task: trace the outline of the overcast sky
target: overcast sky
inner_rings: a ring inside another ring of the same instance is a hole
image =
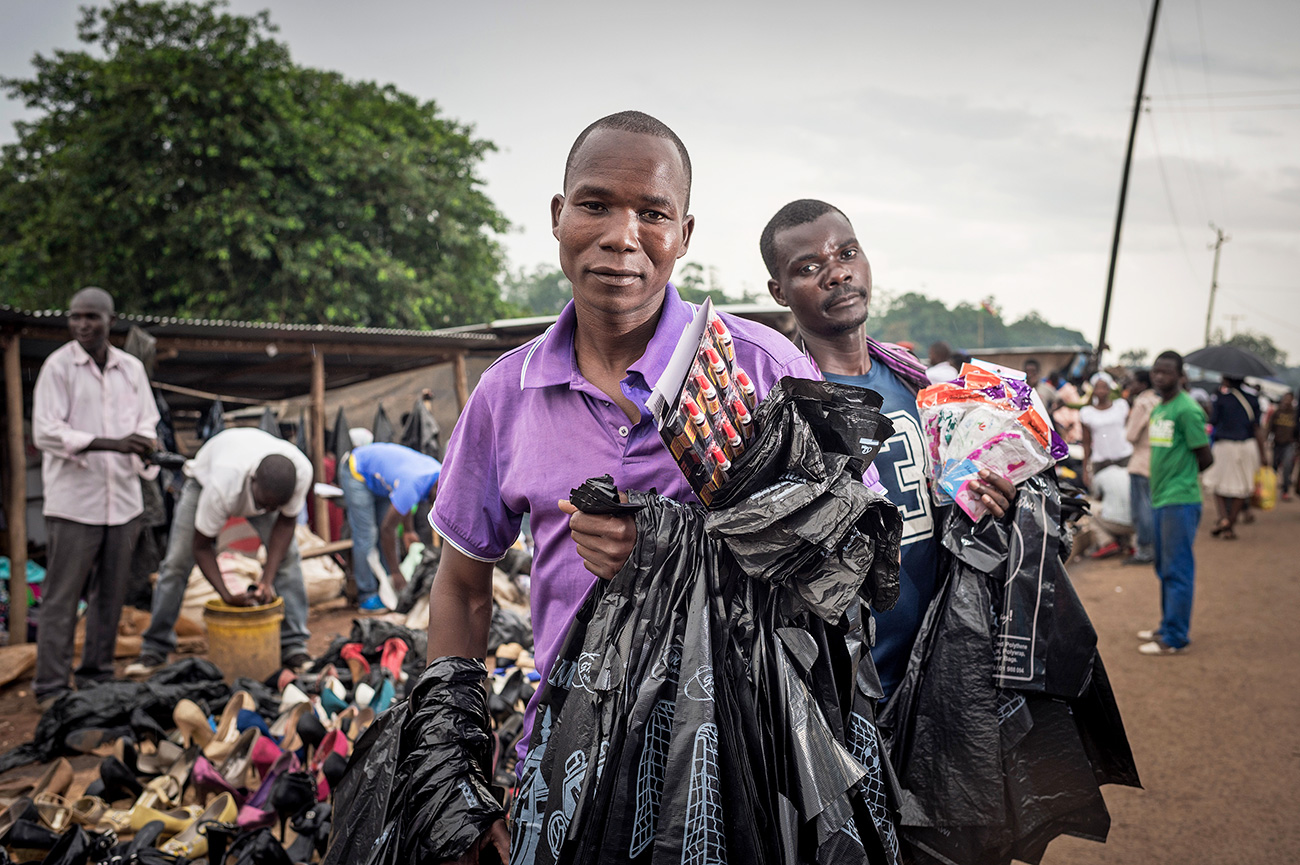
[[[981,2],[586,3],[234,1],[231,8],[246,13],[269,7],[297,62],[388,83],[429,100],[500,147],[481,167],[488,194],[515,227],[503,240],[512,267],[557,262],[547,211],[574,136],[592,119],[630,107],[650,112],[674,127],[690,150],[695,174],[692,207],[698,225],[687,260],[715,267],[724,289],[766,291],[756,238],[772,212],[794,197],[824,198],[848,213],[873,264],[877,285],[891,291],[918,290],[951,304],[992,295],[1009,318],[1033,311],[1097,337],[1127,131],[1150,5],[1146,0],[1095,0],[1089,3]],[[1147,86],[1151,109],[1141,120],[1108,340],[1115,349],[1190,350],[1202,344],[1213,255],[1211,221],[1226,229],[1214,326],[1265,333],[1300,363],[1300,2],[1293,0],[1165,0]],[[33,53],[75,47],[76,3],[59,0],[5,0],[0,35],[0,75],[29,76]],[[22,106],[0,101],[0,140],[9,141]]]

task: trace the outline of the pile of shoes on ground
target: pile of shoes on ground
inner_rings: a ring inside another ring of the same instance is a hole
[[[33,741],[0,757],[0,772],[38,760],[50,764],[37,781],[0,783],[0,863],[40,862],[60,865],[113,862],[170,863],[311,863],[323,852],[330,834],[332,789],[346,770],[353,743],[383,710],[404,692],[409,673],[402,665],[422,666],[423,654],[411,658],[416,635],[396,626],[377,629],[361,622],[351,638],[339,640],[303,674],[283,670],[263,683],[241,678],[229,687],[216,667],[204,659],[186,659],[165,667],[145,682],[111,681],[61,698],[41,719]],[[99,777],[82,790],[75,789],[73,768],[64,754],[101,755]]]

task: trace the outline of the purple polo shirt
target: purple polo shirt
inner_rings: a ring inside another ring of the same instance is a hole
[[[668,284],[661,318],[643,356],[633,364],[621,385],[624,395],[642,411],[635,424],[578,370],[574,348],[575,311],[571,301],[551,328],[534,340],[502,356],[482,376],[451,435],[442,468],[438,496],[429,520],[442,537],[464,554],[481,561],[498,561],[518,536],[522,515],[528,512],[536,546],[531,583],[531,606],[537,668],[544,681],[575,615],[596,579],[585,567],[557,503],[588,478],[610,473],[619,489],[651,490],[678,501],[698,501],[657,433],[646,403],[680,336],[697,311]],[[819,379],[818,370],[788,340],[768,327],[723,313],[722,317],[733,335],[737,363],[753,378],[759,400],[784,376]],[[530,735],[540,688],[529,705],[517,751],[522,761]]]

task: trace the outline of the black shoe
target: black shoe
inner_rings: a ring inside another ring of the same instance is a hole
[[[304,651],[296,651],[282,658],[282,666],[287,669],[298,671],[302,670],[312,663],[312,659],[310,655]]]
[[[293,861],[269,829],[262,829],[241,834],[228,851],[227,860],[235,865],[293,865]]]
[[[1122,564],[1127,565],[1150,565],[1154,563],[1154,557],[1149,557],[1137,555],[1133,555],[1125,559]]]
[[[297,732],[305,744],[309,745],[314,749],[320,745],[327,732],[324,726],[314,711],[308,711],[302,715],[297,725]]]
[[[295,863],[312,862],[314,852],[324,853],[331,829],[331,805],[327,803],[317,803],[294,818],[291,824],[298,836],[287,849],[288,856]]]
[[[102,761],[100,767],[100,780],[103,789],[97,793],[92,793],[88,787],[85,795],[98,795],[109,803],[126,799],[135,800],[144,792],[144,788],[124,762],[113,756],[109,756]]]
[[[281,838],[284,838],[284,826],[289,819],[296,816],[318,801],[318,792],[317,785],[314,776],[307,771],[285,772],[273,781],[269,796],[269,804],[280,818]]]

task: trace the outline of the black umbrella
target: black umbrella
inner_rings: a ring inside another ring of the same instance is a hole
[[[1184,357],[1185,362],[1207,370],[1215,371],[1232,378],[1258,377],[1263,378],[1275,376],[1277,372],[1273,366],[1252,352],[1233,345],[1216,345],[1202,348],[1192,352]]]

